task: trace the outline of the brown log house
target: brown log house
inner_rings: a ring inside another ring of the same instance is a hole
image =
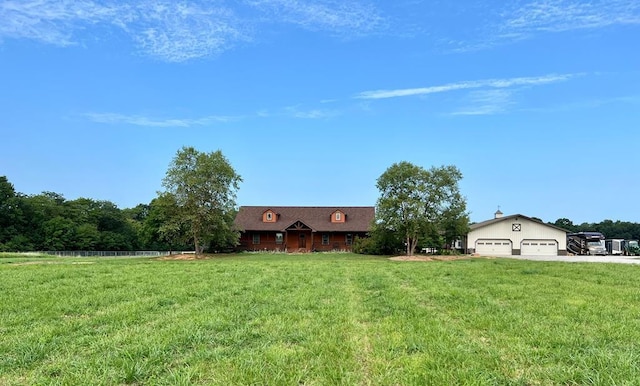
[[[336,207],[250,206],[241,206],[235,220],[235,225],[241,232],[239,249],[250,251],[272,251],[295,252],[324,251],[342,250],[350,251],[356,237],[366,237],[375,215],[375,207]]]

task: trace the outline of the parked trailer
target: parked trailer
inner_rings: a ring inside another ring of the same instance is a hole
[[[609,239],[605,240],[605,246],[608,254],[611,255],[622,255],[624,254],[624,250],[625,240],[623,239]]]
[[[605,247],[605,238],[603,234],[599,232],[579,232],[577,233],[573,233],[567,234],[567,251],[576,255],[607,255],[607,251]]]

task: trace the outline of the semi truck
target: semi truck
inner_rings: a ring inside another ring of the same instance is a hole
[[[625,240],[623,244],[623,254],[626,256],[640,256],[640,246],[638,242],[638,240]]]
[[[571,233],[567,234],[567,251],[575,255],[607,255],[607,250],[605,246],[605,236],[599,232],[579,232],[575,233]]]

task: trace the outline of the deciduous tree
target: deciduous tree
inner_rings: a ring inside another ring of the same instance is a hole
[[[438,232],[448,238],[452,237],[451,232],[459,231],[460,223],[466,221],[466,202],[459,190],[458,183],[462,176],[461,172],[454,166],[433,167],[428,170],[404,161],[392,165],[378,178],[376,187],[380,190],[381,195],[377,202],[376,216],[378,225],[401,235],[404,239],[407,255],[412,255],[421,238],[434,232]]]
[[[178,151],[169,168],[163,181],[163,185],[171,195],[175,197],[179,210],[180,222],[186,225],[193,241],[196,253],[201,254],[210,242],[236,244],[238,239],[238,233],[233,230],[232,224],[235,207],[236,193],[242,180],[220,150],[210,153],[199,152],[192,147],[184,147]],[[215,245],[220,248],[225,245]]]
[[[19,218],[20,212],[18,207],[19,201],[18,203],[19,196],[17,195],[13,186],[8,180],[6,176],[0,176],[0,251],[6,248],[5,243],[7,243],[19,234]]]

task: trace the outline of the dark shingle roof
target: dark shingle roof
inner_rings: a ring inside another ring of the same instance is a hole
[[[283,231],[297,221],[300,221],[309,227],[314,231],[323,232],[367,232],[375,216],[375,207],[311,207],[275,206],[271,207],[265,206],[241,206],[236,217],[234,223],[241,231]],[[268,210],[271,210],[277,214],[277,222],[273,223],[267,223],[262,221],[262,214]],[[346,215],[346,221],[343,223],[332,223],[330,219],[331,214],[338,210]]]

